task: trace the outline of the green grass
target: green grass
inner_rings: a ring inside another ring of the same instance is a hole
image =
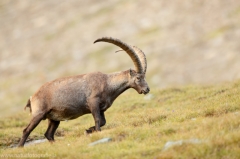
[[[89,136],[84,135],[84,130],[93,125],[94,121],[91,115],[86,115],[74,120],[66,122],[61,122],[56,134],[56,141],[53,145],[47,142],[26,147],[13,149],[8,146],[19,141],[22,131],[29,121],[31,117],[27,112],[22,112],[14,116],[0,120],[0,155],[24,155],[42,155],[47,158],[55,157],[60,158],[129,158],[213,158],[240,158],[240,99],[239,95],[240,89],[240,81],[231,83],[213,86],[189,86],[159,90],[152,90],[151,93],[154,97],[150,100],[145,100],[143,95],[139,95],[133,90],[126,92],[120,96],[106,113],[107,124],[103,127],[101,132],[93,134]],[[169,141],[188,140],[190,139],[198,139],[204,142],[197,144],[186,143],[181,145],[171,147],[163,152],[164,144]],[[47,121],[42,121],[38,127],[32,132],[29,139],[41,139],[47,127]],[[111,137],[113,141],[106,143],[90,147],[89,148],[88,144],[104,137]]]

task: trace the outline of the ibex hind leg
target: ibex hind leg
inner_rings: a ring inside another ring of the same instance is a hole
[[[42,119],[44,119],[45,115],[46,114],[39,114],[35,116],[34,116],[28,125],[23,131],[23,134],[21,139],[18,145],[18,147],[23,147],[26,140],[34,128],[39,124]]]
[[[54,135],[56,131],[56,130],[58,127],[60,123],[60,121],[56,121],[49,119],[48,120],[48,126],[47,130],[44,135],[45,135],[46,138],[51,142],[55,141],[54,140]]]

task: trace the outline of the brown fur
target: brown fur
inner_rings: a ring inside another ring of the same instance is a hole
[[[145,73],[140,73],[130,69],[130,70],[123,71],[110,74],[106,74],[99,72],[92,73],[74,76],[56,79],[56,80],[46,83],[40,87],[38,91],[29,99],[25,108],[29,107],[32,115],[32,119],[27,127],[23,130],[23,134],[22,138],[17,146],[23,146],[27,138],[33,129],[39,124],[41,120],[48,119],[49,123],[45,136],[49,141],[54,141],[54,134],[61,121],[74,119],[85,114],[92,114],[95,122],[95,126],[90,127],[86,132],[91,133],[95,131],[101,131],[100,127],[104,126],[106,122],[104,113],[112,104],[117,97],[126,90],[130,88],[134,88],[139,94],[147,94],[150,90],[147,83],[145,79]]]

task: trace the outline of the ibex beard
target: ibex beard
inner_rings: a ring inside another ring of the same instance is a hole
[[[104,37],[96,40],[94,43],[99,42],[107,42],[118,46],[122,49],[129,55],[133,62],[135,67],[135,70],[130,69],[125,71],[118,72],[110,74],[106,74],[99,72],[91,73],[56,79],[56,80],[46,83],[29,99],[25,108],[29,107],[32,115],[32,119],[28,125],[23,131],[22,137],[18,145],[20,147],[24,146],[25,141],[32,131],[40,122],[42,120],[48,119],[48,127],[44,135],[50,142],[54,141],[54,134],[61,121],[69,120],[77,118],[82,115],[92,113],[95,123],[95,125],[86,130],[86,133],[91,133],[95,131],[101,131],[100,127],[104,126],[106,123],[104,112],[109,108],[117,97],[126,90],[133,87],[139,94],[145,94],[149,93],[150,89],[146,81],[145,77],[147,66],[146,55],[137,47],[128,45],[120,40],[109,37]]]

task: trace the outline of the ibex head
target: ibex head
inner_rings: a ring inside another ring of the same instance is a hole
[[[140,49],[135,46],[130,46],[127,44],[117,39],[116,39],[109,37],[102,37],[104,38],[97,39],[94,43],[102,41],[111,43],[118,46],[124,50],[131,58],[135,66],[135,70],[131,70],[130,68],[130,78],[129,83],[131,88],[133,88],[140,94],[145,94],[149,93],[150,90],[145,78],[145,75],[147,67],[147,63],[145,55]]]

